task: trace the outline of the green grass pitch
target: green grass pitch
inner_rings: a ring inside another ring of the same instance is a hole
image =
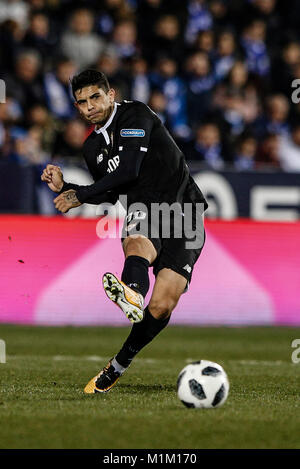
[[[300,329],[264,327],[238,328],[206,328],[170,326],[142,351],[116,386],[108,394],[88,395],[83,394],[83,387],[117,351],[129,332],[129,328],[86,327],[67,327],[55,328],[0,325],[0,336],[6,343],[6,363],[0,363],[0,448],[26,448],[177,449],[222,448],[300,448],[300,364],[293,364],[291,342],[300,336]],[[199,359],[206,359],[220,363],[228,374],[231,387],[228,399],[222,408],[205,410],[185,408],[177,398],[176,383],[178,373],[187,363]]]

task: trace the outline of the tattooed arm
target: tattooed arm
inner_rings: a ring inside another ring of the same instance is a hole
[[[62,193],[57,197],[54,200],[54,202],[56,209],[63,213],[67,213],[69,209],[77,207],[81,205],[82,205],[77,198],[75,190],[71,189]]]

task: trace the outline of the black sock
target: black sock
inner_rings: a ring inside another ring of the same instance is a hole
[[[144,298],[145,297],[149,289],[150,284],[148,271],[149,267],[149,261],[143,257],[131,255],[132,256],[127,257],[125,261],[121,279],[125,284],[142,294]]]
[[[145,310],[145,315],[143,320],[139,323],[135,323],[132,327],[131,331],[127,339],[123,345],[119,353],[115,357],[117,361],[121,366],[125,367],[129,366],[132,360],[137,353],[150,342],[154,339],[154,338],[162,329],[166,327],[169,321],[170,317],[166,319],[157,319],[153,317],[147,307]]]

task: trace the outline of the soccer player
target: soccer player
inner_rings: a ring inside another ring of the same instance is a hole
[[[133,324],[129,336],[119,351],[100,372],[97,376],[91,379],[84,389],[86,393],[108,392],[127,369],[138,352],[149,343],[166,327],[182,293],[186,291],[191,278],[194,265],[204,245],[205,235],[202,216],[207,204],[201,192],[190,175],[184,156],[156,114],[143,103],[136,101],[115,102],[115,92],[110,86],[105,75],[95,70],[85,70],[72,78],[71,84],[77,110],[84,119],[96,127],[83,144],[83,155],[89,170],[95,182],[87,187],[64,182],[61,169],[57,166],[49,164],[44,170],[41,177],[53,191],[60,194],[54,199],[55,207],[63,213],[84,203],[99,204],[106,202],[114,203],[126,195],[128,210],[122,233],[122,243],[125,259],[121,280],[111,273],[103,275],[103,285],[108,297],[119,306]],[[171,233],[162,233],[162,226],[166,227],[166,215],[153,221],[152,209],[161,205],[181,208],[167,224]],[[149,289],[149,269],[151,265],[156,279],[149,304],[145,308],[144,299]],[[176,220],[185,222],[175,234]],[[195,244],[187,244],[193,237]]]

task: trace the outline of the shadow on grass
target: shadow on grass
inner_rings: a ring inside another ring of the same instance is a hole
[[[112,392],[91,394],[89,395],[85,394],[82,389],[76,386],[72,391],[68,389],[68,392],[62,393],[52,394],[50,389],[49,392],[45,391],[42,395],[38,389],[35,393],[32,389],[29,395],[25,393],[25,394],[16,393],[4,402],[7,403],[12,402],[49,401],[53,402],[58,401],[74,401],[83,400],[92,397],[112,395]],[[112,391],[124,394],[130,394],[139,395],[137,394],[165,393],[176,392],[176,386],[172,385],[167,385],[155,384],[151,385],[147,384],[118,384]],[[0,405],[5,403],[1,401]]]
[[[148,392],[146,393],[153,392],[172,392],[176,391],[176,387],[173,385],[164,385],[156,384],[152,385],[142,384],[118,384],[118,389],[127,393],[143,393]]]

